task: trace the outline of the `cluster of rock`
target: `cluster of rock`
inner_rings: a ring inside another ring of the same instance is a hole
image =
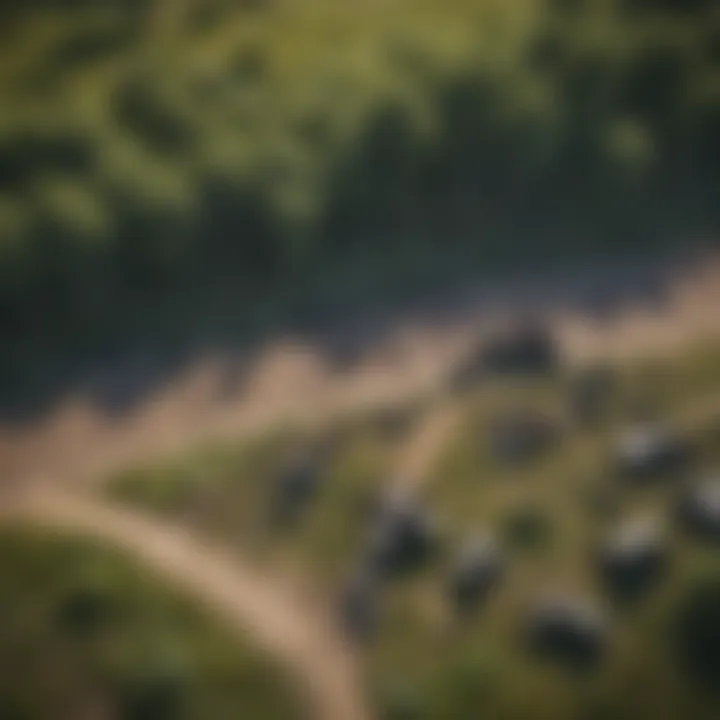
[[[671,559],[671,545],[666,518],[622,515],[621,489],[660,479],[678,479],[676,517],[683,529],[699,538],[720,541],[720,478],[681,483],[688,475],[695,452],[689,439],[659,422],[645,419],[630,426],[618,436],[605,471],[619,483],[603,482],[583,496],[596,518],[613,522],[596,543],[590,555],[596,577],[612,600],[634,600],[651,591],[667,574]],[[397,578],[424,565],[433,556],[447,558],[443,589],[448,609],[459,620],[479,609],[503,584],[512,567],[513,545],[507,537],[482,528],[459,542],[454,552],[448,552],[446,537],[430,511],[411,493],[389,492],[380,496],[367,511],[367,524],[355,566],[340,596],[340,616],[345,630],[353,639],[368,640],[378,631],[384,589]],[[561,590],[530,599],[522,628],[523,641],[531,651],[577,668],[588,667],[601,658],[610,642],[610,625],[601,605],[581,593]],[[474,373],[514,375],[556,372],[561,357],[550,335],[539,325],[526,324],[494,338],[458,377],[467,379]],[[534,410],[506,412],[489,421],[487,439],[493,459],[506,465],[538,460],[558,447],[569,428],[555,417]],[[581,371],[572,380],[568,402],[569,417],[579,429],[593,429],[609,415],[616,379],[610,367],[598,366]],[[321,478],[316,455],[310,454],[296,459],[279,478],[276,490],[275,516],[284,523],[296,521],[316,495]]]

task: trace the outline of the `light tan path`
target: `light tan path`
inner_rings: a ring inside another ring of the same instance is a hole
[[[322,616],[280,580],[254,571],[217,549],[204,545],[183,530],[106,503],[43,488],[19,497],[3,509],[4,516],[45,527],[85,534],[107,541],[131,554],[153,570],[182,587],[220,615],[232,627],[249,636],[285,666],[306,690],[314,718],[318,720],[367,720],[369,716],[366,711],[356,660],[333,626],[330,618]]]
[[[453,436],[461,420],[463,411],[461,402],[453,397],[441,397],[422,415],[417,425],[401,448],[396,459],[393,475],[400,490],[419,491],[428,479],[428,475]]]

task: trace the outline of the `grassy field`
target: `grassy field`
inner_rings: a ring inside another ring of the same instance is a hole
[[[325,441],[319,468],[321,488],[297,527],[281,528],[273,520],[278,478],[302,447],[318,444],[318,439],[289,428],[279,431],[248,445],[225,445],[155,466],[127,470],[111,481],[109,491],[114,498],[187,523],[201,532],[252,555],[260,562],[276,564],[331,588],[342,577],[362,531],[361,517],[373,498],[373,492],[385,483],[400,432],[410,419],[407,411],[395,417],[350,419],[340,422]]]
[[[31,530],[5,527],[0,532],[0,714],[6,720],[46,720],[50,718],[121,718],[125,720],[196,720],[246,717],[274,720],[303,718],[301,695],[270,663],[239,637],[229,637],[226,630],[213,618],[112,549],[84,539]]]
[[[619,368],[606,419],[595,429],[585,431],[567,424],[558,446],[537,463],[509,468],[498,463],[487,450],[487,422],[500,411],[534,408],[566,418],[570,377],[521,384],[483,383],[465,393],[462,425],[432,469],[422,496],[441,526],[441,545],[422,569],[392,585],[384,596],[379,634],[367,649],[368,684],[383,718],[475,718],[479,707],[486,718],[660,718],[672,720],[685,715],[709,720],[717,716],[720,700],[684,667],[674,634],[681,624],[682,608],[697,588],[720,579],[720,557],[715,549],[693,541],[675,527],[671,514],[679,486],[675,483],[654,483],[638,488],[627,487],[614,474],[611,457],[614,437],[642,411],[680,428],[694,438],[693,476],[713,471],[720,462],[717,441],[717,411],[698,412],[720,397],[720,351],[704,348],[675,361],[637,363]],[[278,530],[270,521],[278,474],[297,448],[319,440],[289,430],[244,446],[215,449],[155,467],[128,471],[109,484],[112,497],[187,524],[223,543],[253,553],[256,561],[296,575],[324,593],[336,594],[355,564],[367,519],[367,509],[376,489],[392,480],[394,459],[418,411],[409,409],[393,422],[377,417],[349,419],[332,430],[320,467],[321,480],[317,495],[295,528]],[[598,670],[577,677],[528,655],[521,644],[521,620],[534,597],[546,589],[594,599],[611,616],[611,650]],[[670,565],[666,578],[638,604],[617,603],[607,594],[592,560],[598,542],[614,521],[639,515],[668,521]],[[448,567],[464,538],[483,529],[498,537],[509,559],[507,577],[480,612],[459,622],[450,610],[447,594]],[[528,516],[535,531],[523,532]]]

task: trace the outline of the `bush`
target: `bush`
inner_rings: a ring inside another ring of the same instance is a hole
[[[359,13],[322,0],[291,9],[262,3],[213,3],[166,26],[155,19],[154,3],[117,0],[98,9],[87,0],[59,3],[36,0],[1,12],[14,27],[0,53],[0,101],[8,109],[0,128],[0,186],[28,227],[35,223],[35,189],[48,181],[83,188],[103,212],[103,222],[89,231],[105,241],[87,269],[88,223],[65,222],[52,254],[33,231],[12,236],[26,271],[0,283],[0,303],[5,317],[26,316],[21,333],[4,323],[0,337],[32,346],[39,339],[118,334],[118,322],[98,322],[92,299],[99,295],[122,318],[171,294],[199,297],[223,287],[246,286],[244,309],[269,301],[282,288],[291,307],[293,288],[318,287],[348,266],[393,286],[424,264],[428,276],[451,251],[486,268],[521,256],[530,262],[605,250],[636,249],[718,230],[718,120],[712,2],[627,2],[635,10],[595,13],[595,3],[557,1],[540,4],[522,0],[500,6],[463,0],[419,2],[415,13],[389,17],[380,4]],[[333,304],[355,290],[338,281]]]
[[[719,691],[717,679],[720,675],[720,573],[716,571],[699,578],[687,589],[671,620],[674,636],[675,648],[683,669],[692,681],[696,682],[713,691]]]

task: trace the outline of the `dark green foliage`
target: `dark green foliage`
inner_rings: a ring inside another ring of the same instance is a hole
[[[92,634],[98,630],[105,621],[110,621],[116,608],[111,594],[101,588],[90,585],[75,588],[70,591],[67,596],[59,605],[59,620],[62,626],[66,628],[71,632],[79,636]]]
[[[716,572],[696,580],[687,590],[672,619],[678,655],[689,677],[712,690],[718,691],[717,679],[720,675],[720,575]]]
[[[509,512],[502,522],[502,531],[508,543],[522,550],[539,551],[547,548],[553,539],[553,530],[552,521],[542,509],[531,506],[520,506]]]
[[[395,20],[377,3],[362,11],[321,0],[294,7],[265,2],[197,4],[163,21],[156,2],[33,2],[2,9],[3,24],[12,40],[0,53],[0,104],[12,109],[0,128],[0,201],[13,207],[24,222],[2,225],[0,293],[3,344],[11,339],[23,348],[71,335],[95,345],[146,306],[183,299],[189,307],[221,286],[243,287],[243,314],[270,298],[281,307],[293,306],[292,296],[349,267],[362,282],[333,284],[332,301],[358,294],[367,277],[392,284],[457,253],[460,265],[532,262],[613,249],[638,249],[717,230],[720,154],[718,132],[717,22],[712,2],[628,2],[612,4],[562,0],[546,3],[418,0]],[[38,188],[50,179],[58,183],[80,180],[106,218],[107,228],[89,230],[77,208],[67,207],[55,235],[56,254],[46,252],[44,222],[37,223]],[[95,248],[92,262],[86,262],[87,244]]]
[[[194,137],[193,129],[177,110],[164,103],[157,83],[142,79],[133,79],[125,83],[115,92],[112,104],[112,109],[119,124],[134,136],[152,152],[171,155],[190,151]]]
[[[3,529],[0,541],[0,718],[83,718],[89,706],[97,716],[137,720],[198,720],[210,717],[225,720],[245,715],[260,720],[304,717],[304,712],[292,696],[293,691],[272,666],[193,603],[162,585],[161,579],[149,576],[116,552],[91,541],[26,530]]]

